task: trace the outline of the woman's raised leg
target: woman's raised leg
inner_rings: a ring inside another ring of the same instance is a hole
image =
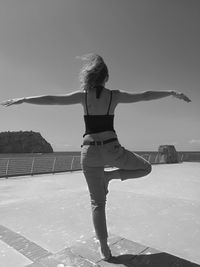
[[[151,172],[152,168],[150,163],[146,160],[140,156],[136,154],[121,147],[122,150],[123,148],[123,154],[122,151],[119,151],[119,155],[120,156],[116,157],[116,153],[113,161],[112,159],[112,166],[119,168],[112,171],[105,171],[104,174],[108,184],[110,180],[115,179],[119,179],[123,180],[132,179],[143,177],[147,175]]]

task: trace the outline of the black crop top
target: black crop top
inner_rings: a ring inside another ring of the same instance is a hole
[[[109,113],[112,100],[112,91],[110,91],[110,100],[107,112],[105,115],[89,115],[87,103],[87,92],[86,90],[85,97],[85,102],[87,114],[85,116],[84,114],[85,128],[85,132],[84,136],[88,134],[97,133],[107,131],[111,131],[115,132],[113,125],[114,123],[114,115]]]

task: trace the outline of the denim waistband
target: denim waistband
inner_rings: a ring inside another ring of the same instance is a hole
[[[91,134],[88,134],[84,136],[83,141],[84,142],[101,141],[103,141],[114,138],[117,138],[117,136],[115,132],[111,131],[107,131],[103,132]]]
[[[84,140],[83,145],[88,145],[101,146],[115,141],[119,141],[118,140],[117,138],[109,138],[111,139],[107,139],[103,141],[85,141]]]

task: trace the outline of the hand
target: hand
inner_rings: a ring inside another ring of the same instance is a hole
[[[172,91],[172,96],[176,97],[176,98],[184,100],[186,102],[191,102],[191,101],[185,94],[174,91]]]
[[[5,106],[6,107],[16,104],[20,104],[23,103],[24,99],[25,98],[15,98],[17,99],[13,99],[7,100],[1,103],[1,105]]]

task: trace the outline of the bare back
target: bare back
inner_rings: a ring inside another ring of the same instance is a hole
[[[110,115],[114,114],[115,109],[117,104],[116,97],[116,91],[113,90],[112,93],[112,98],[111,105],[110,102],[111,90],[104,88],[103,87],[100,98],[97,98],[96,96],[96,92],[95,90],[87,92],[88,93],[84,92],[84,97],[83,102],[84,112],[85,116],[87,114],[86,101],[87,101],[87,105],[89,114],[92,115],[105,115],[107,112],[110,103],[110,107],[109,113]],[[86,99],[87,96],[87,100]]]

